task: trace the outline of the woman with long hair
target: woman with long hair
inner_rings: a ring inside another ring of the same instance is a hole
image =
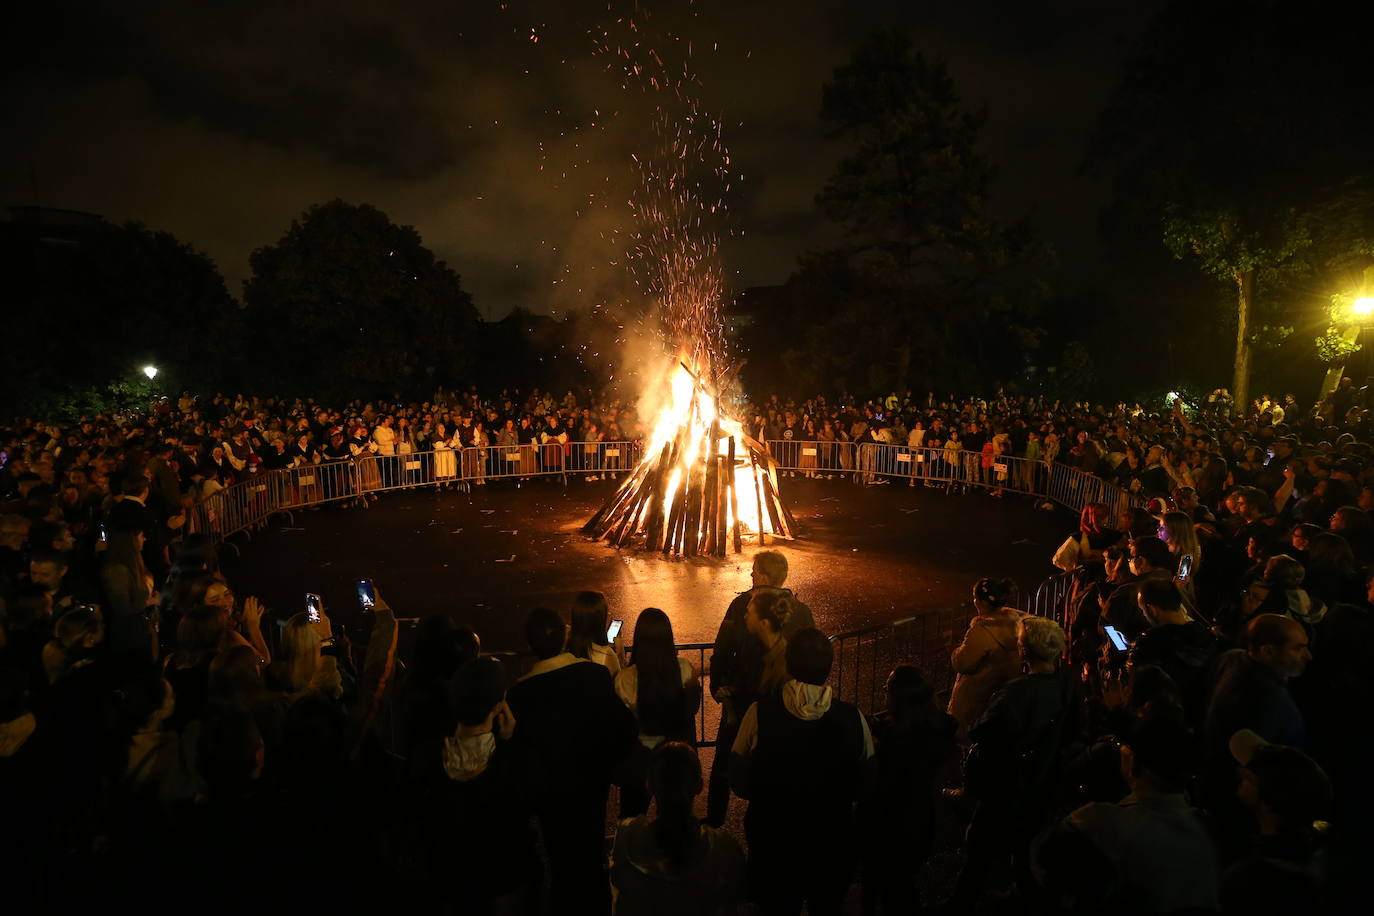
[[[302,612],[290,618],[282,629],[280,654],[268,668],[269,685],[293,700],[307,693],[318,692],[337,700],[343,693],[342,681],[336,660],[322,653],[323,641],[319,624],[311,623],[308,613]]]
[[[678,656],[671,623],[666,613],[657,608],[645,608],[636,621],[630,663],[619,672],[614,683],[617,694],[636,717],[639,727],[639,741],[646,752],[668,740],[690,742],[693,737],[694,714],[700,700],[700,687],[697,674],[690,662]],[[639,759],[630,762],[628,776],[622,780],[621,817],[630,817],[647,811],[649,799],[644,786],[646,760],[642,753]]]
[[[957,676],[951,694],[947,711],[958,721],[961,737],[979,719],[997,689],[1022,673],[1016,637],[1018,623],[1027,614],[1007,604],[1015,592],[1015,584],[1010,580],[984,577],[973,587],[973,603],[976,612],[961,643],[953,652],[951,662]]]
[[[617,830],[612,853],[611,881],[616,893],[617,916],[655,916],[663,912],[712,914],[735,911],[743,891],[745,855],[738,841],[724,832],[701,823],[694,813],[694,799],[703,790],[702,772],[693,747],[680,742],[666,742],[653,751],[648,764],[647,785],[656,805],[654,818],[643,815],[624,821]]]
[[[602,664],[614,678],[622,668],[619,646],[623,640],[618,634],[614,643],[607,636],[609,612],[605,594],[593,591],[583,591],[575,597],[570,610],[570,623],[567,650],[572,655]]]
[[[1323,601],[1329,608],[1341,603],[1360,603],[1365,595],[1364,580],[1354,553],[1347,541],[1339,535],[1331,532],[1319,532],[1308,539],[1304,566],[1306,571],[1304,586],[1308,592]]]
[[[237,603],[234,594],[223,577],[216,575],[207,586],[203,600],[204,604],[219,608],[223,615],[225,630],[220,648],[226,649],[236,645],[249,645],[257,652],[261,664],[267,665],[271,660],[271,654],[261,630],[261,620],[264,610],[260,601],[252,596],[245,598],[241,603]]]
[[[143,561],[142,552],[146,536],[140,531],[114,531],[109,534],[101,574],[101,582],[106,601],[107,644],[114,654],[145,654],[150,662],[155,656],[154,632],[149,613],[158,603],[153,578]]]
[[[213,706],[232,707],[247,713],[253,717],[269,751],[276,749],[279,745],[284,720],[285,708],[267,688],[263,679],[263,666],[251,646],[237,645],[219,652],[210,663],[208,682],[208,701]]]
[[[219,650],[224,634],[225,624],[221,609],[204,604],[191,608],[182,614],[177,624],[176,649],[164,659],[163,675],[171,683],[177,698],[176,708],[167,725],[178,731],[199,715],[208,695],[209,666]]]
[[[1158,528],[1159,537],[1167,544],[1170,552],[1177,560],[1185,556],[1192,556],[1192,574],[1196,575],[1202,564],[1202,547],[1197,535],[1193,521],[1186,513],[1179,511],[1171,511],[1164,514],[1160,520]]]

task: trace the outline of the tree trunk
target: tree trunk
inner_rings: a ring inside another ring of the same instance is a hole
[[[1244,416],[1248,408],[1250,383],[1252,346],[1250,340],[1255,278],[1255,269],[1235,271],[1235,277],[1238,287],[1238,321],[1232,394],[1233,398],[1233,411],[1236,416]]]

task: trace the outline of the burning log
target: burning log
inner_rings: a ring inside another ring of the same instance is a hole
[[[745,435],[742,425],[722,412],[719,392],[737,374],[742,362],[708,384],[707,373],[696,373],[680,361],[674,368],[671,380],[672,403],[660,414],[641,463],[582,529],[585,534],[619,547],[631,545],[673,556],[725,556],[730,549],[742,553],[744,534],[756,534],[761,545],[766,533],[791,538],[795,523],[779,496],[775,464],[765,445]]]
[[[742,553],[742,535],[738,507],[738,490],[735,480],[735,476],[732,472],[728,477],[730,509],[730,514],[733,521],[733,541],[734,553]],[[736,465],[736,444],[735,439],[731,437],[728,444],[728,454],[727,458],[729,467],[733,469]]]

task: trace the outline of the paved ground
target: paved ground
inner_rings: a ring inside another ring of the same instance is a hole
[[[365,624],[356,610],[353,581],[371,576],[401,617],[446,612],[480,632],[487,650],[521,650],[520,623],[529,609],[542,604],[563,610],[579,589],[601,590],[630,633],[640,608],[660,606],[672,616],[678,643],[711,642],[725,607],[736,592],[748,587],[750,558],[758,545],[746,540],[744,554],[723,560],[677,560],[612,549],[580,536],[578,529],[613,491],[613,482],[536,480],[517,488],[511,481],[474,489],[471,494],[427,490],[385,494],[368,508],[330,508],[300,513],[248,539],[234,538],[240,555],[225,551],[224,567],[239,596],[259,595],[274,615],[284,617],[302,610],[305,591],[321,593],[332,615],[358,634]],[[1048,558],[1077,521],[1070,513],[1040,511],[1028,497],[991,498],[982,491],[949,494],[942,490],[896,486],[858,487],[847,481],[785,478],[781,486],[800,528],[798,540],[778,543],[792,565],[789,584],[812,607],[819,627],[831,634],[968,602],[971,585],[980,575],[1009,575],[1028,590],[1055,571]],[[956,848],[962,825],[941,804],[937,848],[920,879],[928,902],[947,896],[961,860]],[[742,839],[743,802],[733,798],[726,828]],[[708,701],[704,710],[706,732],[713,737],[719,708]],[[844,912],[859,912],[857,886],[849,893]],[[702,748],[702,766],[709,771],[715,752]],[[607,834],[613,829],[616,807],[613,795]],[[403,629],[401,653],[405,658],[409,632]],[[706,653],[692,653],[693,662],[702,666]],[[704,814],[705,793],[698,797],[698,814]]]
[[[476,488],[471,492],[423,490],[385,494],[368,508],[330,508],[303,512],[249,538],[233,539],[242,554],[225,556],[225,568],[239,596],[259,595],[272,613],[285,617],[302,609],[305,591],[321,593],[331,614],[356,633],[361,626],[352,585],[358,577],[372,577],[400,617],[446,612],[479,631],[487,649],[521,649],[520,622],[530,608],[543,604],[563,611],[577,590],[594,589],[607,593],[614,616],[624,618],[628,634],[640,609],[657,605],[670,613],[679,643],[712,641],[721,615],[733,594],[749,586],[749,562],[757,546],[746,538],[744,554],[721,560],[683,560],[616,550],[584,538],[577,529],[613,491],[614,483],[546,480],[529,481],[518,488],[512,480]],[[1054,572],[1048,558],[1076,521],[1066,512],[1037,510],[1029,497],[992,498],[980,491],[951,495],[942,490],[892,485],[861,488],[847,481],[786,478],[781,486],[800,528],[798,540],[777,542],[791,562],[790,586],[812,607],[818,626],[830,634],[967,602],[971,584],[981,575],[1009,575],[1027,589]]]

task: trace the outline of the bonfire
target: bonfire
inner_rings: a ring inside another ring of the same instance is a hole
[[[731,364],[718,307],[726,291],[719,250],[719,235],[734,233],[724,222],[732,185],[740,180],[723,141],[723,124],[698,102],[689,59],[674,65],[637,17],[647,17],[647,11],[636,6],[636,14],[615,20],[626,31],[621,42],[610,29],[592,39],[623,76],[625,90],[639,89],[656,104],[649,134],[656,142],[654,148],[631,156],[641,180],[631,202],[636,231],[625,261],[635,281],[651,301],[664,340],[667,370],[656,376],[649,400],[661,401],[640,463],[583,530],[616,546],[634,546],[680,556],[725,556],[729,548],[741,553],[745,536],[792,536],[793,520],[779,497],[775,465],[765,445],[745,435],[742,423],[728,413],[742,363]],[[691,44],[669,35],[665,45],[690,52]]]
[[[671,394],[646,441],[644,457],[611,498],[582,529],[586,534],[618,546],[633,546],[670,555],[724,557],[730,549],[740,554],[745,536],[756,536],[760,545],[767,533],[791,538],[793,519],[779,496],[775,465],[765,446],[744,433],[742,422],[722,412],[722,391],[738,373],[738,366],[722,378],[708,379],[679,361],[667,376]]]

